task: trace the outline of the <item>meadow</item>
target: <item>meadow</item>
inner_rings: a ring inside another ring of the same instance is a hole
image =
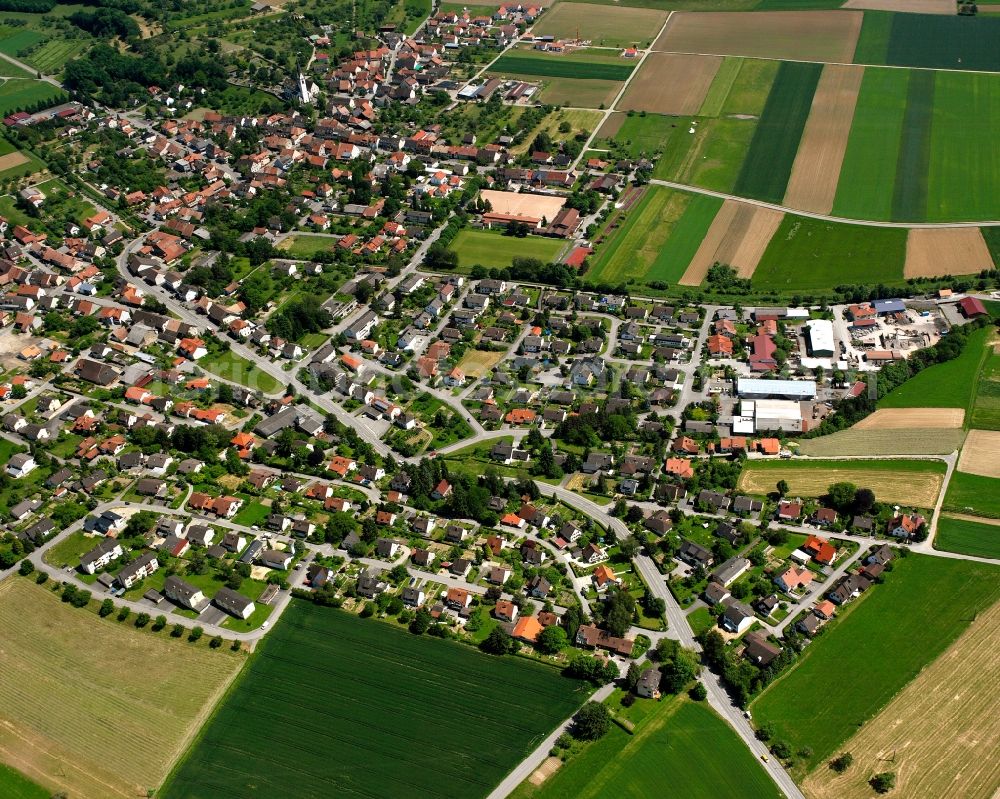
[[[758,289],[803,292],[831,289],[838,285],[857,283],[865,284],[902,282],[907,233],[905,229],[882,228],[827,222],[789,214],[785,217],[771,241],[752,277],[754,287]]]
[[[322,236],[313,234],[297,233],[284,240],[279,244],[278,249],[286,253],[289,258],[307,260],[313,258],[317,253],[332,251],[337,240],[329,236]]]
[[[666,18],[666,14],[655,9],[618,8],[590,3],[560,2],[544,13],[531,29],[537,35],[549,35],[564,39],[575,39],[578,34],[582,39],[592,41],[593,45],[609,47],[622,47],[630,45],[647,46],[658,33]]]
[[[627,80],[635,65],[617,59],[609,61],[607,56],[597,56],[573,53],[558,55],[550,55],[535,51],[520,50],[503,55],[490,66],[490,72],[499,74],[510,75],[619,81]]]
[[[782,62],[779,68],[734,187],[735,194],[780,204],[784,194],[801,137],[809,114],[814,93],[822,71],[822,65],[798,62]]]
[[[647,188],[644,196],[629,212],[620,228],[612,232],[592,263],[587,275],[589,281],[612,283],[655,280],[676,283],[685,270],[721,204],[720,200],[683,193],[657,186]]]
[[[664,785],[669,785],[669,794],[687,799],[766,799],[780,796],[777,788],[731,728],[705,703],[696,703],[683,698],[668,698],[653,706],[637,725],[635,734],[631,736],[615,725],[603,739],[590,745],[558,770],[537,788],[525,781],[513,795],[513,799],[610,799],[614,797],[663,795]]]
[[[831,484],[846,481],[861,487],[871,488],[880,502],[896,502],[923,508],[933,507],[941,488],[945,467],[944,462],[932,460],[902,460],[896,461],[864,460],[848,461],[747,461],[740,475],[738,488],[756,494],[773,492],[778,481],[783,480],[789,484],[788,496],[817,497],[824,495]]]
[[[261,391],[266,394],[275,394],[283,389],[284,385],[268,373],[255,367],[245,358],[230,350],[206,356],[198,361],[199,367],[222,378],[235,382],[252,389]]]
[[[0,116],[5,116],[20,109],[33,105],[41,101],[49,101],[53,103],[66,96],[62,90],[46,82],[30,79],[10,78],[0,85]]]
[[[571,716],[590,691],[548,667],[517,658],[492,658],[458,643],[418,636],[340,611],[295,600],[263,643],[186,757],[159,794],[165,799],[211,797],[316,797],[332,795],[482,797],[561,721]]]
[[[673,181],[728,193],[732,191],[738,177],[757,124],[756,120],[727,117],[697,119],[692,125],[695,132],[691,133],[687,124],[681,123],[677,148],[669,148],[654,168],[653,174],[655,178]]]
[[[878,408],[955,407],[966,409],[966,419],[973,405],[979,373],[986,356],[986,342],[990,332],[987,327],[971,332],[962,352],[957,358],[928,367],[879,399]]]
[[[502,268],[510,266],[514,258],[536,258],[546,263],[554,262],[565,244],[562,240],[537,236],[520,237],[506,236],[499,232],[483,230],[462,229],[451,244],[451,249],[458,254],[460,269],[466,271],[476,264],[491,268]]]
[[[912,554],[896,560],[883,585],[874,586],[866,595],[840,610],[840,618],[807,648],[794,667],[772,685],[751,705],[756,726],[773,725],[776,739],[787,741],[794,752],[808,746],[813,755],[801,760],[801,774],[835,754],[844,742],[891,700],[909,682],[959,637],[978,613],[990,607],[1000,596],[1000,571],[991,565]]]
[[[1000,519],[1000,479],[962,472],[955,470],[950,479],[942,508],[953,511]]]
[[[627,114],[616,112],[600,130],[598,139],[594,146],[604,146],[611,140],[631,158],[650,157],[657,153],[665,153],[675,145],[686,132],[683,121],[675,117],[649,113],[631,112]]]
[[[1000,354],[992,347],[986,347],[986,360],[982,366],[976,386],[976,390],[970,426],[979,430],[1000,430]]]
[[[1000,559],[1000,525],[974,521],[967,518],[957,518],[944,515],[939,518],[934,543],[936,549],[987,558]]]
[[[63,791],[70,796],[122,799],[143,795],[162,780],[203,717],[244,661],[241,656],[169,638],[167,632],[142,631],[61,602],[51,590],[15,576],[0,584],[0,624],[4,630],[4,667],[0,672],[0,751],[4,760],[52,791]]]

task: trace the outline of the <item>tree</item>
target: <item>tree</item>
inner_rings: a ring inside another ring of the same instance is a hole
[[[30,575],[34,572],[35,568],[33,563],[28,559],[26,558],[21,561],[19,568],[19,572],[22,576],[26,576]]]
[[[875,504],[876,498],[874,492],[868,488],[859,488],[855,495],[853,505],[853,512],[857,514],[864,514],[869,512]]]
[[[853,756],[849,753],[842,753],[831,761],[829,765],[832,770],[839,774],[844,773],[853,763]]]
[[[844,513],[849,512],[854,503],[858,488],[852,483],[844,481],[835,483],[829,486],[828,491],[827,500],[832,507],[839,512]]]
[[[143,628],[149,624],[150,618],[148,613],[143,612],[137,615],[134,623],[137,628]]]
[[[152,626],[152,630],[157,632],[161,630],[165,627],[167,623],[167,618],[163,615],[158,615],[154,621]]]
[[[124,607],[120,608],[116,618],[120,622],[124,622],[131,615],[131,611],[128,607],[122,606]]]
[[[874,775],[869,782],[871,786],[877,793],[882,794],[888,793],[895,787],[896,781],[896,774],[893,772],[884,772]]]
[[[572,733],[578,740],[596,740],[604,736],[610,728],[611,722],[610,712],[605,704],[594,702],[588,702],[575,714]]]
[[[776,488],[777,492],[780,497],[784,497],[788,493],[789,489],[789,484],[784,479],[777,481]]]
[[[633,661],[629,665],[626,676],[625,681],[626,686],[629,691],[635,691],[636,688],[642,675],[642,670],[639,665],[639,664]]]
[[[610,594],[605,611],[604,625],[610,634],[616,637],[623,637],[630,627],[634,616],[636,604],[635,599],[627,592],[621,589],[616,589]]]
[[[199,640],[203,636],[204,632],[203,628],[200,626],[195,626],[190,632],[188,637],[188,641],[193,643]]]
[[[493,628],[490,633],[480,646],[481,650],[489,654],[498,655],[503,655],[511,653],[515,644],[514,639],[502,628],[498,626]]]
[[[218,635],[211,639],[209,646],[213,649],[217,649],[221,647],[223,640],[221,636]]]
[[[178,623],[173,626],[171,633],[171,637],[180,638],[183,634],[185,629],[183,625]]]
[[[110,599],[104,599],[99,610],[99,615],[101,618],[105,618],[113,613],[115,608],[113,601]]]
[[[420,608],[416,613],[414,619],[409,625],[409,629],[413,634],[421,635],[425,633],[431,625],[433,618],[429,612],[425,608]]]
[[[539,635],[535,645],[536,649],[544,654],[552,655],[556,654],[564,648],[568,642],[566,631],[560,626],[554,625],[545,628]]]
[[[707,697],[707,690],[702,682],[697,682],[688,692],[691,699],[695,701],[704,701]]]

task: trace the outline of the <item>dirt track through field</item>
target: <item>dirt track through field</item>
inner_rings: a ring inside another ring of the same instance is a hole
[[[680,281],[681,285],[700,285],[715,262],[731,265],[741,277],[751,277],[783,217],[781,212],[727,199],[716,216]]]
[[[958,408],[894,408],[890,409],[880,409],[853,426],[854,430],[877,430],[923,428],[934,429],[950,429],[961,428],[964,423],[965,410]]]
[[[950,0],[849,0],[840,8],[849,9],[931,14],[955,15],[955,4]]]
[[[824,214],[831,213],[864,71],[863,67],[828,64],[824,68],[815,92],[810,112],[796,156],[784,199],[784,205],[794,208]]]
[[[948,228],[942,229],[912,229],[908,233],[904,271],[904,278],[976,274],[983,270],[993,270],[993,260],[979,228]]]
[[[677,116],[693,115],[698,112],[723,59],[717,56],[696,56],[654,52],[648,55],[617,107],[626,111],[633,110]]]
[[[13,168],[29,161],[28,157],[20,152],[11,152],[0,157],[0,172]]]
[[[927,799],[931,797],[960,797],[964,799],[991,799],[1000,788],[1000,758],[995,757],[1000,745],[1000,703],[995,689],[1000,677],[1000,602],[980,615],[956,642],[905,688],[884,709],[841,748],[853,755],[854,763],[844,774],[838,775],[824,763],[805,780],[802,787],[808,799],[868,799],[874,794],[868,782],[872,775],[886,771],[896,772],[897,782],[890,795],[904,799]]]
[[[959,471],[976,475],[995,478],[1000,478],[1000,431],[969,430],[957,467]]]
[[[682,53],[695,53],[845,63],[852,62],[863,18],[862,11],[815,10],[807,11],[729,12],[675,12],[667,28],[652,46],[654,50]]]
[[[943,474],[936,472],[895,471],[866,469],[861,465],[852,468],[849,464],[842,467],[817,468],[812,466],[800,466],[790,463],[777,468],[755,469],[744,469],[739,479],[738,488],[749,493],[762,494],[773,492],[778,481],[785,480],[789,485],[789,496],[818,497],[826,494],[830,485],[839,482],[850,482],[860,487],[869,487],[880,501],[896,503],[923,508],[934,508],[943,483]]]

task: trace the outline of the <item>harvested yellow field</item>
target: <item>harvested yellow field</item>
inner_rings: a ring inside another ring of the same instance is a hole
[[[168,632],[138,631],[129,623],[100,619],[97,614],[62,603],[52,591],[20,577],[10,577],[0,585],[0,751],[0,759],[53,791],[62,791],[75,799],[133,799],[158,786],[245,660],[227,649],[214,650],[168,637]]]
[[[783,204],[793,208],[819,213],[829,213],[832,209],[864,70],[863,67],[829,64],[824,67],[814,95],[810,112],[794,162]]]
[[[783,217],[781,212],[731,200],[726,200],[716,216],[702,242],[680,280],[679,285],[701,285],[713,263],[728,264],[734,268],[740,277],[748,278],[752,276]]]
[[[717,56],[680,55],[655,52],[648,55],[637,74],[629,84],[628,88],[617,107],[623,110],[643,111],[674,116],[694,115],[698,112],[723,59]]]
[[[739,477],[738,489],[753,494],[765,494],[775,491],[776,484],[783,479],[789,486],[788,495],[808,498],[819,497],[827,493],[830,485],[841,481],[872,489],[879,501],[925,508],[934,508],[943,483],[943,471],[920,471],[909,468],[914,462],[900,462],[900,468],[893,468],[888,461],[845,461],[843,466],[811,463],[796,464],[786,462],[778,463],[770,462],[749,462]]]
[[[874,795],[868,781],[874,773],[895,771],[897,780],[891,795],[903,799],[927,799],[931,797],[960,797],[964,799],[992,799],[1000,789],[1000,760],[995,756],[1000,746],[1000,705],[995,688],[1000,676],[1000,603],[978,617],[958,640],[894,698],[892,702],[845,744],[842,750],[853,754],[854,764],[841,776],[823,764],[802,785],[808,799],[868,799]]]
[[[458,364],[458,368],[462,370],[468,378],[478,378],[490,373],[492,369],[504,356],[506,352],[477,350],[468,350]]]
[[[1000,478],[1000,431],[969,430],[957,467],[959,471],[976,475],[995,478]]]
[[[27,162],[29,160],[22,152],[11,152],[0,157],[0,172],[13,168]]]
[[[675,12],[664,31],[654,44],[653,49],[668,52],[725,55],[779,59],[852,63],[863,18],[862,11],[822,10],[800,11],[732,12]]]
[[[957,408],[887,408],[878,410],[853,426],[854,430],[878,430],[920,428],[937,429],[948,429],[961,428],[964,423],[965,409]]]
[[[885,11],[907,13],[938,14],[951,15],[955,14],[955,4],[949,0],[848,0],[840,8],[851,9]]]
[[[992,258],[979,228],[962,228],[912,229],[908,232],[904,270],[904,278],[952,275],[977,274],[984,269],[993,270]]]

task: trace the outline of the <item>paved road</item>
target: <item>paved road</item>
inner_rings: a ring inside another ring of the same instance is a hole
[[[7,54],[0,53],[0,58],[28,72],[31,76],[35,76],[41,74],[38,69]],[[35,78],[61,89],[63,85],[57,80],[47,75],[42,74],[40,78]]]
[[[1000,220],[987,220],[971,222],[928,223],[906,222],[888,222],[849,218],[817,213],[703,188],[687,184],[651,178],[650,184],[747,204],[818,220],[881,228],[926,229],[985,227],[1000,226]]]

